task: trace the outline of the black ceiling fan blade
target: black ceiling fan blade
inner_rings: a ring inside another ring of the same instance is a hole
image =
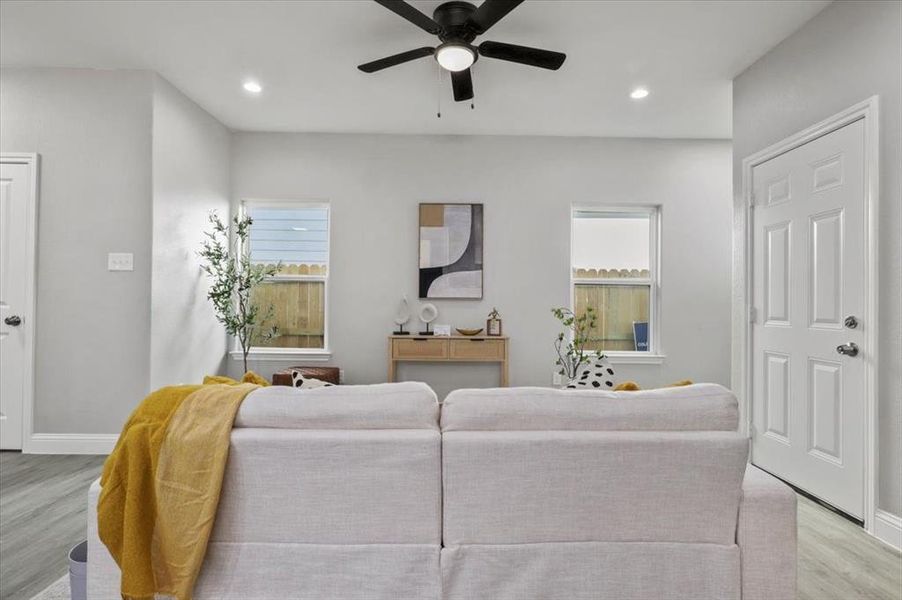
[[[367,63],[358,66],[358,69],[366,73],[371,73],[417,59],[433,55],[436,49],[430,47],[422,47],[416,49],[390,56]]]
[[[431,34],[436,35],[442,31],[442,27],[431,18],[403,0],[374,0],[379,4],[395,13],[424,30]]]
[[[486,41],[478,46],[479,54],[485,57],[508,61],[553,70],[557,70],[564,62],[567,57],[564,53],[498,42]]]
[[[457,102],[471,100],[474,96],[472,78],[470,68],[461,71],[451,72],[451,76],[454,99]]]
[[[525,0],[486,0],[469,16],[468,23],[476,34],[483,34],[491,27],[524,1]]]

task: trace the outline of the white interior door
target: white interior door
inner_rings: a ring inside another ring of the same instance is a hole
[[[865,414],[864,331],[874,324],[861,322],[866,299],[867,258],[865,240],[864,120],[858,120],[757,166],[752,171],[753,217],[752,434],[752,462],[857,518],[864,518]]]
[[[24,396],[31,379],[27,370],[32,367],[28,355],[31,344],[28,336],[32,335],[33,329],[27,321],[33,317],[29,303],[32,296],[27,287],[33,284],[33,278],[28,276],[34,244],[31,238],[34,234],[29,222],[33,214],[32,173],[33,163],[4,163],[0,164],[0,449],[22,449],[22,441]]]

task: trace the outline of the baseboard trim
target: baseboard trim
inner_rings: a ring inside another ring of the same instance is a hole
[[[874,536],[883,542],[899,550],[902,550],[902,517],[878,509],[875,514],[873,533]]]
[[[118,439],[118,434],[66,434],[34,433],[23,449],[23,453],[34,454],[71,454],[102,455],[109,454],[113,449]]]

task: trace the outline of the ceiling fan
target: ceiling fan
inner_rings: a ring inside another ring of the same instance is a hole
[[[439,38],[441,42],[437,47],[421,47],[357,66],[362,72],[371,73],[417,59],[433,55],[439,65],[450,72],[455,102],[473,99],[473,86],[470,68],[480,56],[553,70],[559,69],[567,56],[563,53],[500,42],[484,41],[477,45],[471,43],[525,0],[486,0],[478,7],[468,2],[455,0],[443,3],[436,8],[431,18],[403,0],[374,0],[379,4]]]

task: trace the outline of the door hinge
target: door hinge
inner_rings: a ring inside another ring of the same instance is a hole
[[[754,307],[749,307],[749,313],[748,315],[749,323],[756,323],[757,321],[757,309]]]

